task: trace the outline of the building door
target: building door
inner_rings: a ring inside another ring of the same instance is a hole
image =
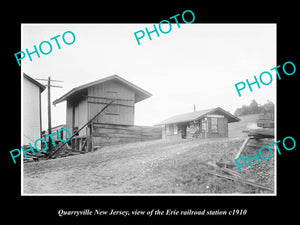
[[[180,125],[181,137],[182,139],[186,139],[187,133],[187,124],[182,124],[184,125]]]
[[[208,122],[207,118],[203,118],[200,122],[200,138],[207,138],[208,128]]]

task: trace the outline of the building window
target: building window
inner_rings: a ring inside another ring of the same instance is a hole
[[[177,124],[174,124],[174,134],[177,135],[178,133],[178,128]]]
[[[170,134],[170,125],[165,125],[166,130],[166,134]]]
[[[208,132],[207,119],[208,118],[205,118],[201,120],[201,132]]]
[[[216,118],[212,117],[211,120],[211,132],[214,133],[218,133],[218,118]]]

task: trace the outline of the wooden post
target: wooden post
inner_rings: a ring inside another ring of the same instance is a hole
[[[241,147],[237,153],[234,159],[238,158],[245,148],[250,139],[250,137],[247,137],[243,143]]]
[[[51,86],[51,81],[54,82],[62,82],[64,81],[55,80],[51,80],[50,76],[49,75],[48,79],[42,79],[36,78],[36,80],[40,80],[47,81],[47,85],[44,86],[47,86],[48,90],[48,134],[50,134],[52,133],[51,116],[51,98],[50,89],[51,87],[55,87],[62,88],[62,86],[52,85]],[[51,154],[52,147],[52,143],[50,141],[50,136],[49,139],[48,150]]]
[[[51,80],[49,75],[48,80],[48,86],[47,84],[48,90],[48,134],[51,134],[52,133],[51,122],[51,104],[50,89],[50,82]],[[50,136],[49,138],[49,142],[48,147],[50,153],[52,150],[52,143],[50,141]]]

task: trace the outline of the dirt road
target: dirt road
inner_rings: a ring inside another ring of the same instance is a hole
[[[216,162],[225,154],[234,154],[242,143],[242,139],[236,138],[228,139],[213,139],[201,140],[197,139],[189,140],[180,140],[174,141],[160,140],[106,147],[91,153],[63,158],[24,164],[24,173],[23,184],[24,194],[97,194],[114,193],[121,194],[132,193],[137,194],[142,193],[146,194],[151,193],[203,193],[216,192],[212,179],[201,173],[203,167],[203,163],[209,161]],[[235,192],[244,187],[235,186],[227,192]]]

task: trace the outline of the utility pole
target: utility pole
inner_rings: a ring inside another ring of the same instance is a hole
[[[47,86],[48,88],[48,134],[51,134],[52,132],[51,116],[51,99],[50,95],[51,79],[49,75],[48,80]],[[52,152],[52,145],[50,143],[50,139],[49,137],[49,142],[48,146],[49,148],[49,152]]]
[[[62,82],[64,81],[55,80],[51,80],[51,78],[49,75],[48,79],[40,79],[36,78],[36,80],[40,80],[47,81],[47,85],[44,86],[47,86],[48,90],[48,134],[50,134],[52,133],[51,116],[51,91],[50,93],[51,87],[63,88],[61,87],[63,86],[51,85],[51,82]],[[52,143],[50,141],[50,137],[49,140],[48,147],[50,154],[52,151]]]

